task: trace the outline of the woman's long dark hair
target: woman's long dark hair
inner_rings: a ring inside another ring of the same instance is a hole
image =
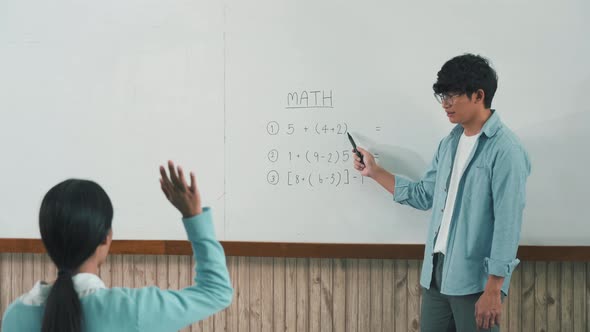
[[[39,224],[42,240],[48,253],[58,270],[57,279],[52,287],[45,304],[42,326],[42,332],[78,332],[82,330],[83,320],[83,314],[79,298],[74,288],[72,276],[75,272],[89,257],[93,255],[98,246],[105,241],[111,226],[113,215],[113,207],[107,194],[99,185],[91,181],[74,179],[70,179],[56,185],[46,194],[42,202],[39,215]]]

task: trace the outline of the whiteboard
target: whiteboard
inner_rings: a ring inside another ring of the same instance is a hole
[[[424,243],[430,213],[395,204],[390,195],[369,179],[358,176],[352,167],[346,132],[354,134],[358,144],[379,155],[378,162],[390,171],[418,180],[430,162],[439,141],[453,128],[432,96],[431,87],[442,64],[455,55],[470,52],[489,56],[499,75],[499,86],[493,105],[502,119],[521,139],[532,159],[521,243],[533,245],[590,245],[590,213],[583,206],[590,194],[590,177],[584,169],[590,162],[587,146],[590,108],[584,97],[590,89],[590,44],[586,42],[590,27],[585,17],[590,7],[584,0],[538,3],[531,1],[435,1],[413,2],[371,0],[362,2],[320,1],[226,1],[166,2],[153,0],[145,2],[78,4],[60,1],[44,8],[20,0],[0,3],[0,141],[3,158],[0,194],[2,237],[39,238],[36,222],[39,201],[50,186],[67,177],[92,178],[103,185],[115,204],[115,239],[185,239],[177,214],[162,197],[157,182],[157,166],[170,158],[195,171],[206,204],[213,207],[218,237],[224,240],[288,242],[365,243]]]
[[[37,223],[38,208],[45,193],[58,182],[71,177],[91,179],[102,185],[111,198],[115,211],[113,230],[115,239],[185,239],[179,213],[172,208],[160,191],[158,167],[169,159],[178,160],[185,168],[194,170],[207,203],[215,207],[215,216],[223,221],[224,145],[223,98],[223,6],[215,1],[190,1],[170,3],[155,0],[129,1],[108,0],[93,3],[64,1],[45,3],[34,1],[0,1],[0,111],[0,150],[2,154],[0,202],[2,237],[40,238]],[[222,225],[218,225],[218,235],[224,236]]]

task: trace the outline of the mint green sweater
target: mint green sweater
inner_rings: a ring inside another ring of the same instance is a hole
[[[196,276],[192,286],[179,290],[162,290],[156,287],[148,287],[136,289],[128,288],[106,288],[100,279],[95,275],[85,274],[73,276],[75,287],[80,297],[84,314],[84,332],[101,331],[176,331],[193,323],[203,319],[229,306],[232,300],[233,291],[229,277],[223,249],[216,239],[209,209],[205,208],[202,214],[182,220],[193,249],[196,266]],[[2,332],[23,331],[40,331],[45,301],[51,286],[43,283],[37,283],[34,289],[13,302],[4,313],[2,324]]]

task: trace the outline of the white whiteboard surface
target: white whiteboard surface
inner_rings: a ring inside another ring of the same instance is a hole
[[[194,170],[207,203],[215,208],[215,216],[223,221],[223,129],[223,5],[216,1],[180,2],[110,0],[86,3],[59,1],[48,3],[33,1],[1,1],[0,7],[0,149],[2,156],[0,193],[2,237],[38,238],[37,214],[42,197],[53,185],[69,177],[91,178],[103,186],[111,198],[115,209],[113,228],[115,239],[185,239],[180,216],[160,193],[158,166],[170,159],[181,161],[185,168]],[[224,236],[222,224],[217,224],[219,236]]]
[[[493,105],[502,119],[521,139],[532,159],[521,244],[539,245],[590,245],[590,213],[584,206],[590,194],[588,131],[590,108],[584,98],[590,90],[590,24],[586,19],[590,4],[584,0],[539,3],[535,2],[435,1],[418,2],[384,1],[225,1],[154,1],[81,4],[58,1],[50,6],[23,1],[6,1],[0,4],[0,146],[2,153],[0,197],[1,238],[39,238],[36,217],[41,197],[54,183],[69,177],[92,178],[103,185],[115,204],[114,232],[117,239],[185,239],[178,215],[159,192],[157,166],[170,158],[195,171],[206,204],[213,206],[218,237],[225,240],[288,242],[390,243],[423,243],[430,214],[393,203],[391,196],[370,180],[360,178],[346,159],[351,149],[344,132],[352,132],[359,145],[379,154],[379,162],[391,171],[418,179],[427,167],[440,140],[453,128],[432,96],[432,85],[443,62],[467,51],[489,57],[499,74],[499,86]]]

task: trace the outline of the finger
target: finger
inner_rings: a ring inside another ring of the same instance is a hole
[[[495,325],[496,325],[500,326],[501,322],[501,314],[497,314],[495,320]]]
[[[175,166],[173,162],[169,160],[168,165],[169,171],[171,180],[173,184],[176,188],[181,188],[182,186],[178,178],[175,170]]]
[[[179,166],[177,167],[178,171],[178,177],[181,184],[182,184],[183,192],[189,189],[189,187],[184,176],[183,170],[182,170],[181,166]]]
[[[372,159],[373,157],[371,153],[366,150],[362,148],[357,148],[357,149],[362,155],[365,163],[367,159]]]
[[[487,315],[486,315],[483,320],[483,326],[482,324],[483,329],[489,329],[489,325],[490,317]]]
[[[164,167],[162,166],[160,166],[160,169],[161,179],[166,187],[168,187],[172,185]]]
[[[191,182],[190,187],[190,191],[195,194],[197,193],[197,187],[196,180],[195,176],[193,172],[190,172],[190,176]]]
[[[491,317],[489,321],[486,322],[486,327],[487,325],[486,329],[490,329],[494,326],[494,322],[495,318],[493,317]]]
[[[358,147],[357,147],[357,150],[364,156],[368,154],[371,154],[366,150],[362,148]]]
[[[476,321],[478,329],[482,328],[483,324],[483,320],[481,316],[482,315],[478,315],[476,319]]]
[[[168,200],[169,198],[170,200],[170,194],[167,189],[165,183],[164,185],[164,180],[160,179],[160,182],[162,191]]]

